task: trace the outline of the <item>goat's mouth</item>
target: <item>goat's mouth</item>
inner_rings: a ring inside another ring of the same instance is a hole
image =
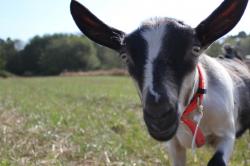
[[[178,121],[178,116],[177,114],[173,112],[169,112],[165,114],[161,117],[157,117],[157,118],[151,116],[144,111],[144,120],[146,124],[148,131],[151,136],[158,141],[162,141],[161,142],[170,140],[176,133],[179,124]]]

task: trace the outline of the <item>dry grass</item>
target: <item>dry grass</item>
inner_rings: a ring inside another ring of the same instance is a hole
[[[29,117],[25,117],[19,113],[15,110],[0,110],[0,133],[1,137],[0,140],[1,144],[0,153],[0,159],[4,158],[7,163],[7,160],[9,164],[20,165],[26,166],[27,165],[44,165],[44,166],[57,164],[59,160],[68,160],[73,158],[72,154],[79,152],[79,146],[75,145],[71,143],[70,138],[74,132],[69,129],[67,130],[60,131],[60,129],[56,129],[52,130],[45,127],[45,125],[41,124],[33,126],[28,126]]]

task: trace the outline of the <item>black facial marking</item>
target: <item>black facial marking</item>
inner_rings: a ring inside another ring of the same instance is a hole
[[[154,63],[154,83],[156,86],[161,84],[167,79],[172,79],[179,89],[183,80],[185,75],[194,70],[198,60],[198,58],[192,54],[192,49],[195,44],[195,34],[193,29],[183,23],[173,19],[167,19],[166,28],[167,31],[165,37],[163,38],[163,42],[162,49],[158,57]],[[168,77],[169,74],[172,77]]]
[[[143,87],[144,75],[144,68],[146,61],[147,48],[147,44],[145,40],[143,38],[141,34],[144,30],[145,29],[138,29],[131,34],[125,38],[124,43],[125,41],[127,52],[128,50],[128,57],[129,55],[132,62],[128,62],[128,69],[130,74],[138,83],[140,89],[141,91]]]
[[[184,73],[179,75],[181,75],[193,69],[195,63],[194,59],[195,59],[191,54],[190,50],[191,50],[194,43],[194,34],[193,29],[187,26],[180,26],[174,22],[172,23],[167,26],[168,30],[167,34],[164,39],[164,43],[167,45],[163,47],[163,51],[162,56],[167,56],[168,62],[169,60],[169,65],[174,69],[186,69],[177,71],[179,70],[176,71]]]

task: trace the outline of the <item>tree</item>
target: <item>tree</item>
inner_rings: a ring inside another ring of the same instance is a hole
[[[0,39],[0,71],[4,69],[6,61],[5,57],[4,48],[3,48],[5,43],[4,40]]]
[[[250,34],[249,36],[245,38],[240,41],[239,45],[241,52],[243,55],[243,56],[250,55]]]
[[[122,62],[118,54],[114,51],[110,49],[97,44],[94,44],[96,49],[97,55],[97,56],[99,59],[101,64],[100,67],[102,69],[120,68],[122,68]]]
[[[15,41],[14,41],[9,38],[4,42],[4,43],[1,48],[1,51],[0,51],[2,54],[3,60],[4,58],[2,65],[4,65],[4,69],[9,71],[12,72],[13,72],[10,63],[13,59],[15,59],[18,52],[15,47]]]
[[[247,36],[246,32],[242,31],[240,32],[239,32],[237,36],[239,37],[237,38],[246,38]]]
[[[39,65],[39,61],[44,52],[45,49],[52,37],[50,36],[38,37],[40,36],[34,36],[36,37],[32,38],[30,42],[25,47],[21,54],[22,59],[24,68],[24,72],[32,75],[36,75],[42,72]]]
[[[5,66],[5,69],[10,72],[18,75],[22,75],[24,73],[23,60],[22,62],[21,52],[16,52],[16,53],[9,57]]]
[[[86,38],[75,36],[62,36],[59,38],[55,38],[49,41],[49,42],[45,48],[43,53],[41,57],[40,56],[39,64],[44,74],[54,75],[62,72],[65,70],[73,71],[86,70],[92,70],[98,68],[100,64],[99,60],[96,56],[96,54],[95,50],[93,46]]]
[[[24,47],[24,43],[20,40],[15,40],[11,42],[11,48],[15,50],[11,55],[12,56],[8,55],[6,65],[5,64],[5,69],[10,72],[15,74],[22,75],[24,71],[23,66],[22,59],[21,54],[22,56],[22,50]]]
[[[221,47],[222,49],[222,44],[218,43],[220,42],[216,42],[214,43],[210,46],[206,52],[209,56],[216,57],[220,55],[221,55],[222,52]]]

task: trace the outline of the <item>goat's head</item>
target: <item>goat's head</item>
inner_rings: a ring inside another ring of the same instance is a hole
[[[143,106],[144,119],[151,136],[160,141],[165,141],[171,139],[176,132],[179,122],[179,116],[182,112],[183,107],[187,104],[188,93],[193,86],[195,70],[200,55],[211,43],[231,30],[237,23],[243,14],[247,4],[248,0],[226,0],[207,18],[194,29],[180,21],[168,18],[159,18],[150,20],[145,22],[136,30],[130,34],[126,34],[119,30],[109,27],[100,20],[86,8],[77,2],[72,0],[71,5],[71,12],[74,19],[79,28],[87,37],[100,44],[120,52],[121,58],[126,61],[128,68],[130,74],[137,84],[139,89]]]

